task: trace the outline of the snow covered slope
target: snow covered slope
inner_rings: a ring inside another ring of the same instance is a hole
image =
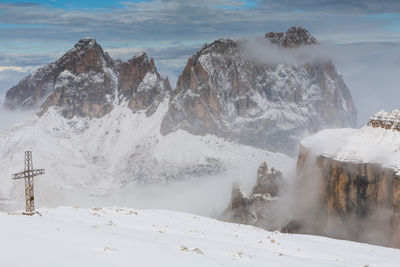
[[[254,181],[243,181],[253,177],[258,165],[264,161],[284,171],[287,164],[294,163],[292,159],[284,155],[226,141],[214,136],[195,136],[181,130],[165,136],[161,135],[159,130],[162,119],[168,107],[166,99],[152,116],[147,116],[144,111],[133,112],[127,107],[127,103],[115,104],[113,110],[101,118],[77,118],[67,119],[60,115],[56,108],[52,108],[46,113],[0,133],[0,209],[23,208],[23,182],[11,180],[11,173],[19,171],[23,168],[24,150],[33,150],[34,168],[46,168],[46,175],[36,178],[37,204],[54,205],[82,205],[101,202],[105,205],[127,205],[137,207],[155,207],[170,208],[210,215],[210,211],[214,209],[216,214],[222,211],[229,200],[231,184],[235,180],[241,180],[243,184],[252,185]],[[224,201],[216,201],[222,194]],[[205,208],[207,210],[197,210],[196,206]],[[156,189],[152,184],[159,184]]]
[[[40,209],[41,216],[23,216],[16,213],[0,213],[1,254],[0,261],[1,266],[119,266],[202,266],[278,266],[282,267],[287,266],[361,266],[399,266],[400,258],[400,250],[314,236],[285,234],[270,232],[250,226],[222,222],[199,216],[163,210],[134,210],[126,208],[95,208],[91,209],[69,208],[59,208],[55,209]]]
[[[301,143],[304,147],[310,148],[315,155],[323,154],[332,158],[340,161],[370,163],[378,163],[385,167],[392,168],[400,172],[400,156],[399,152],[400,144],[400,131],[396,129],[393,121],[399,120],[400,114],[399,110],[395,110],[391,113],[381,111],[372,116],[368,124],[360,129],[338,129],[324,130],[314,135],[304,139]],[[384,121],[382,127],[379,121]]]

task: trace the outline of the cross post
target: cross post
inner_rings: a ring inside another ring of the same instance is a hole
[[[34,177],[40,175],[45,174],[45,170],[43,169],[33,169],[32,152],[30,151],[26,151],[25,154],[25,162],[24,171],[22,172],[16,173],[12,175],[12,179],[25,179],[25,188],[26,208],[26,212],[25,214],[29,215],[33,215],[35,210],[34,201]]]

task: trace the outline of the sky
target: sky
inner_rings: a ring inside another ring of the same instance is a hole
[[[250,0],[135,0],[131,1],[99,0],[76,1],[54,0],[15,0],[13,1],[0,1],[0,93],[3,93],[25,76],[37,68],[55,60],[71,48],[81,38],[89,36],[95,37],[100,45],[115,58],[127,59],[140,51],[145,51],[154,59],[161,74],[169,76],[173,88],[189,56],[195,53],[204,44],[223,37],[238,38],[261,36],[270,31],[284,31],[291,26],[302,26],[308,29],[321,43],[329,48],[327,52],[334,62],[350,90],[359,113],[359,125],[363,125],[370,115],[381,109],[389,110],[400,107],[397,100],[400,96],[400,1],[396,0]]]

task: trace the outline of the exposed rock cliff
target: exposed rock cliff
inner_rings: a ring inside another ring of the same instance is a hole
[[[221,39],[203,47],[199,52],[191,57],[178,80],[177,86],[170,99],[169,110],[164,119],[161,130],[163,135],[181,128],[195,134],[203,135],[209,133],[236,140],[242,143],[288,153],[294,153],[299,139],[324,127],[338,127],[355,126],[356,111],[349,91],[335,67],[330,61],[309,63],[301,65],[289,64],[271,64],[259,62],[250,57],[246,41],[235,41],[228,39]],[[270,33],[265,36],[272,42],[284,47],[280,50],[293,49],[302,45],[316,44],[316,40],[304,28],[291,28],[285,33]],[[272,47],[269,42],[263,49],[267,51]]]
[[[233,184],[232,191],[231,203],[221,216],[221,219],[233,222],[258,226],[273,230],[276,225],[272,214],[273,214],[271,207],[276,200],[279,194],[282,189],[283,181],[282,173],[272,168],[270,170],[265,162],[258,167],[257,176],[257,180],[251,194],[249,195],[244,192],[238,184]]]
[[[73,48],[56,61],[41,68],[25,78],[7,92],[5,106],[11,109],[41,107],[39,114],[43,114],[52,106],[59,107],[63,116],[69,118],[76,116],[102,117],[112,109],[114,101],[125,99],[129,102],[129,107],[133,110],[149,110],[150,113],[171,89],[168,80],[161,78],[155,67],[153,59],[149,61],[145,53],[141,53],[126,62],[112,59],[101,47],[94,38],[83,38]]]
[[[313,206],[314,216],[326,214],[326,220],[318,220],[319,224],[315,229],[309,228],[304,232],[317,232],[337,237],[373,243],[400,247],[400,183],[398,147],[400,143],[400,134],[396,128],[396,123],[400,118],[399,114],[396,110],[391,113],[380,112],[371,117],[368,125],[359,130],[344,129],[340,130],[326,130],[304,140],[300,149],[297,166],[300,191],[304,192],[312,184],[318,184],[318,189],[314,188],[314,194],[319,204]],[[311,223],[306,218],[302,218],[303,225]]]

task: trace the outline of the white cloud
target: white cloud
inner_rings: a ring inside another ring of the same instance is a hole
[[[0,72],[4,71],[8,71],[23,72],[29,72],[37,68],[35,67],[30,67],[32,66],[27,67],[13,66],[0,66]]]

